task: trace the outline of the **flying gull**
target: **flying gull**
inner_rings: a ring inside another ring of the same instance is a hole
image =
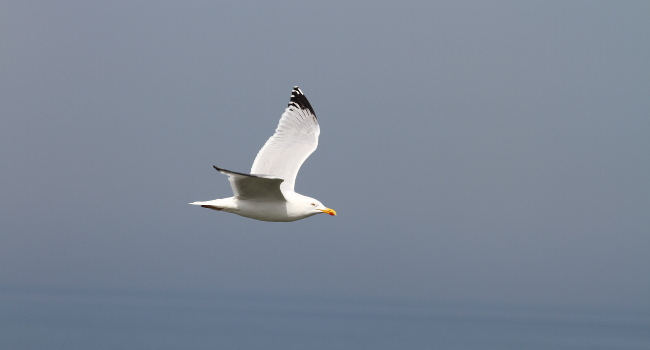
[[[317,214],[325,213],[335,217],[336,211],[326,207],[319,200],[294,192],[294,186],[296,177],[302,164],[317,147],[320,130],[316,115],[311,105],[298,86],[292,89],[290,101],[281,117],[275,132],[267,141],[257,154],[249,174],[232,171],[213,166],[218,171],[228,176],[234,197],[189,203],[205,208],[233,213],[238,215],[263,221],[286,222],[299,220]]]

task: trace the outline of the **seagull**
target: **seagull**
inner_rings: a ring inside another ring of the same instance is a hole
[[[336,211],[325,206],[319,200],[294,192],[295,179],[302,164],[317,148],[320,129],[316,115],[310,103],[299,87],[295,86],[292,90],[289,103],[281,117],[275,132],[266,142],[257,154],[249,174],[228,170],[213,165],[215,170],[227,175],[234,195],[230,197],[206,201],[199,201],[188,204],[195,205],[214,210],[227,212],[258,220],[276,222],[289,222],[324,213],[335,217]]]

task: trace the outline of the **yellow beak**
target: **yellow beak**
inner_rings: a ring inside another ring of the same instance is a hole
[[[328,208],[324,209],[318,209],[321,211],[332,216],[336,216],[337,214],[335,210]]]

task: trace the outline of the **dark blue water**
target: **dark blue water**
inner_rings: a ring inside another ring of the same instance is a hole
[[[512,306],[463,303],[434,303],[399,300],[337,299],[326,298],[227,294],[213,295],[180,294],[146,292],[134,293],[6,291],[0,293],[0,349],[297,349],[650,349],[650,314],[647,310],[534,306]]]

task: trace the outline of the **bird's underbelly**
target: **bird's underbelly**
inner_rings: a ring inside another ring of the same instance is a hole
[[[231,211],[234,213],[246,217],[264,221],[281,222],[286,222],[295,221],[312,215],[302,215],[294,213],[287,208],[286,202],[263,201],[254,201],[238,200],[236,209]]]

